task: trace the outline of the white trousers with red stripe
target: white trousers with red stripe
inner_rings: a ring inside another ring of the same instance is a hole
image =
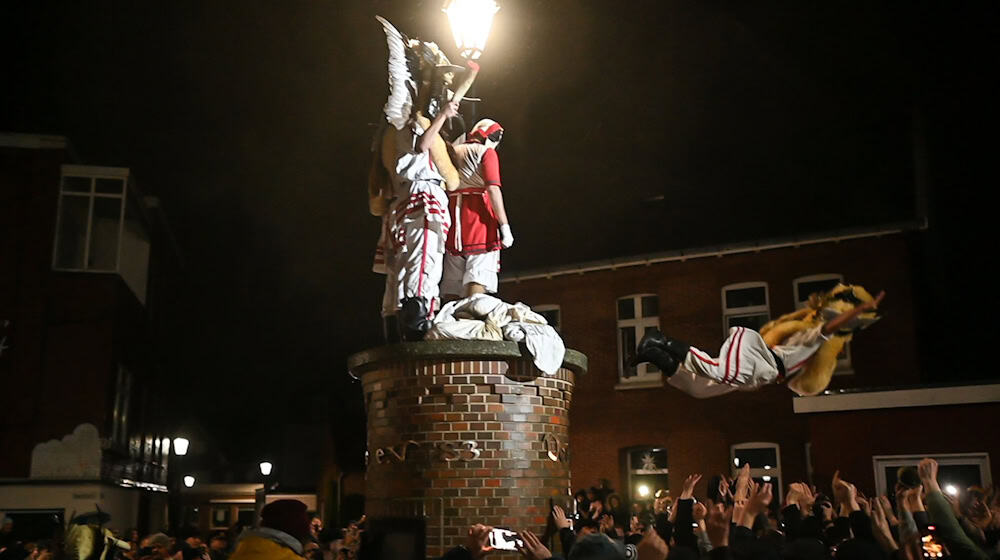
[[[440,308],[439,289],[443,267],[444,252],[448,222],[426,220],[419,212],[407,217],[403,224],[404,232],[404,243],[397,248],[392,258],[397,299],[396,303],[397,309],[401,300],[413,297],[423,298],[428,303],[429,319]]]
[[[742,390],[754,390],[763,385],[774,383],[778,377],[778,370],[775,358],[758,332],[744,327],[732,327],[729,332],[729,336],[723,344],[716,358],[692,346],[675,376],[685,373],[702,377],[715,384],[727,386]]]

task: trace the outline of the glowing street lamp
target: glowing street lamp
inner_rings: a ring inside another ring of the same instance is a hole
[[[499,7],[494,0],[447,0],[443,10],[448,17],[455,41],[462,57],[471,60],[476,60],[481,56],[488,38],[494,14],[498,11]]]
[[[273,466],[269,461],[264,461],[259,464],[260,471],[263,476],[268,476],[271,474]]]
[[[178,438],[174,438],[173,443],[175,454],[179,456],[183,456],[187,454],[189,445],[190,444],[189,440],[185,438],[180,437]]]
[[[188,475],[187,475],[183,477],[183,482],[185,486],[189,488],[193,487],[196,481],[194,476]]]

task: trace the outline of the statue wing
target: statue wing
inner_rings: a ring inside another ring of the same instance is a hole
[[[404,37],[390,22],[379,16],[375,18],[382,24],[386,37],[389,55],[388,62],[388,73],[389,95],[384,108],[386,120],[398,130],[403,128],[410,116],[416,89],[416,85],[407,63],[407,51],[408,47]]]

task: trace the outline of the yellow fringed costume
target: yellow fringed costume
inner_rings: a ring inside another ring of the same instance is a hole
[[[769,348],[780,345],[794,334],[816,328],[834,316],[853,310],[858,303],[875,301],[870,293],[861,286],[839,284],[827,293],[810,295],[807,307],[782,316],[765,324],[759,331]],[[845,329],[831,335],[808,360],[800,373],[788,380],[788,387],[799,395],[815,395],[824,391],[829,384],[837,365],[838,356],[845,346],[852,338],[855,330],[866,327],[878,319],[877,311],[872,310],[859,315],[853,328]]]

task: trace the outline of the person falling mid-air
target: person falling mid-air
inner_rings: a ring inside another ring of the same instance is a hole
[[[765,324],[759,332],[745,327],[732,327],[716,358],[657,330],[647,333],[640,341],[630,367],[646,362],[656,365],[668,378],[668,383],[698,398],[710,397],[738,390],[754,390],[768,384],[786,383],[791,390],[800,395],[817,395],[826,389],[836,368],[837,356],[856,331],[865,328],[879,319],[877,309],[885,294],[884,290],[873,298],[862,286],[839,284],[827,293],[812,295],[806,307]]]

